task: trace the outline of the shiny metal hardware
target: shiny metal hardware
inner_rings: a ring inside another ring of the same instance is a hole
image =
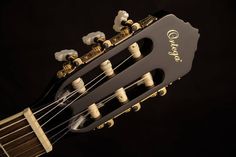
[[[153,16],[149,15],[147,17],[143,19],[138,22],[142,28],[144,28],[150,25],[157,20],[157,18]]]
[[[57,73],[57,77],[60,78],[62,78],[71,73],[75,70],[76,67],[70,63],[68,61],[67,63],[63,65],[63,69],[58,71]]]
[[[138,103],[132,106],[132,110],[135,112],[137,112],[141,109],[141,105],[142,104]]]
[[[158,91],[158,93],[161,97],[162,96],[166,95],[167,91],[166,87],[163,88]]]
[[[104,124],[108,126],[108,128],[112,128],[110,127],[114,126],[114,121],[115,120],[111,119],[109,120]]]

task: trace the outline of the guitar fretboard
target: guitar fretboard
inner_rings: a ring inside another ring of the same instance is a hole
[[[39,156],[39,155],[52,150],[52,147],[49,141],[38,123],[33,114],[29,108],[28,108],[24,110],[24,111],[10,117],[1,121],[0,122],[0,148],[1,146],[0,152],[0,156],[7,157],[32,157]]]

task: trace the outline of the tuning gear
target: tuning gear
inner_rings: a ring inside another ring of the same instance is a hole
[[[81,64],[83,64],[83,63],[79,57],[78,59],[78,55],[77,51],[76,51],[72,49],[69,50],[65,49],[67,50],[63,50],[55,53],[54,55],[56,60],[62,62],[62,61],[64,62],[63,65],[63,69],[57,72],[57,76],[58,78],[62,78],[66,76],[68,74],[72,73],[75,69],[76,67],[74,66],[77,66]]]

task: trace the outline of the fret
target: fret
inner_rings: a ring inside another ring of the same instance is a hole
[[[0,152],[1,157],[3,156],[3,157],[7,156],[5,157],[10,157],[8,153],[2,145],[0,144],[1,151]]]
[[[40,154],[44,154],[45,152],[49,152],[52,150],[52,146],[50,142],[31,111],[29,108],[28,108],[23,111],[17,114],[5,119],[1,121],[0,122],[0,140],[1,148],[0,155],[1,157],[4,153],[4,157],[7,156],[7,155],[12,157],[31,157],[40,156]]]

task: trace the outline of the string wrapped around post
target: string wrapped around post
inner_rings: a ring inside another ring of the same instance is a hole
[[[82,78],[78,78],[72,82],[72,85],[74,89],[78,91],[78,93],[82,94],[82,93],[86,92],[86,88],[84,84],[84,80],[83,82]],[[92,118],[96,120],[100,118],[101,116],[101,114],[96,104],[94,103],[92,104],[88,107],[88,111]],[[102,128],[102,126],[98,127],[101,128]],[[77,125],[76,123],[75,125]]]

